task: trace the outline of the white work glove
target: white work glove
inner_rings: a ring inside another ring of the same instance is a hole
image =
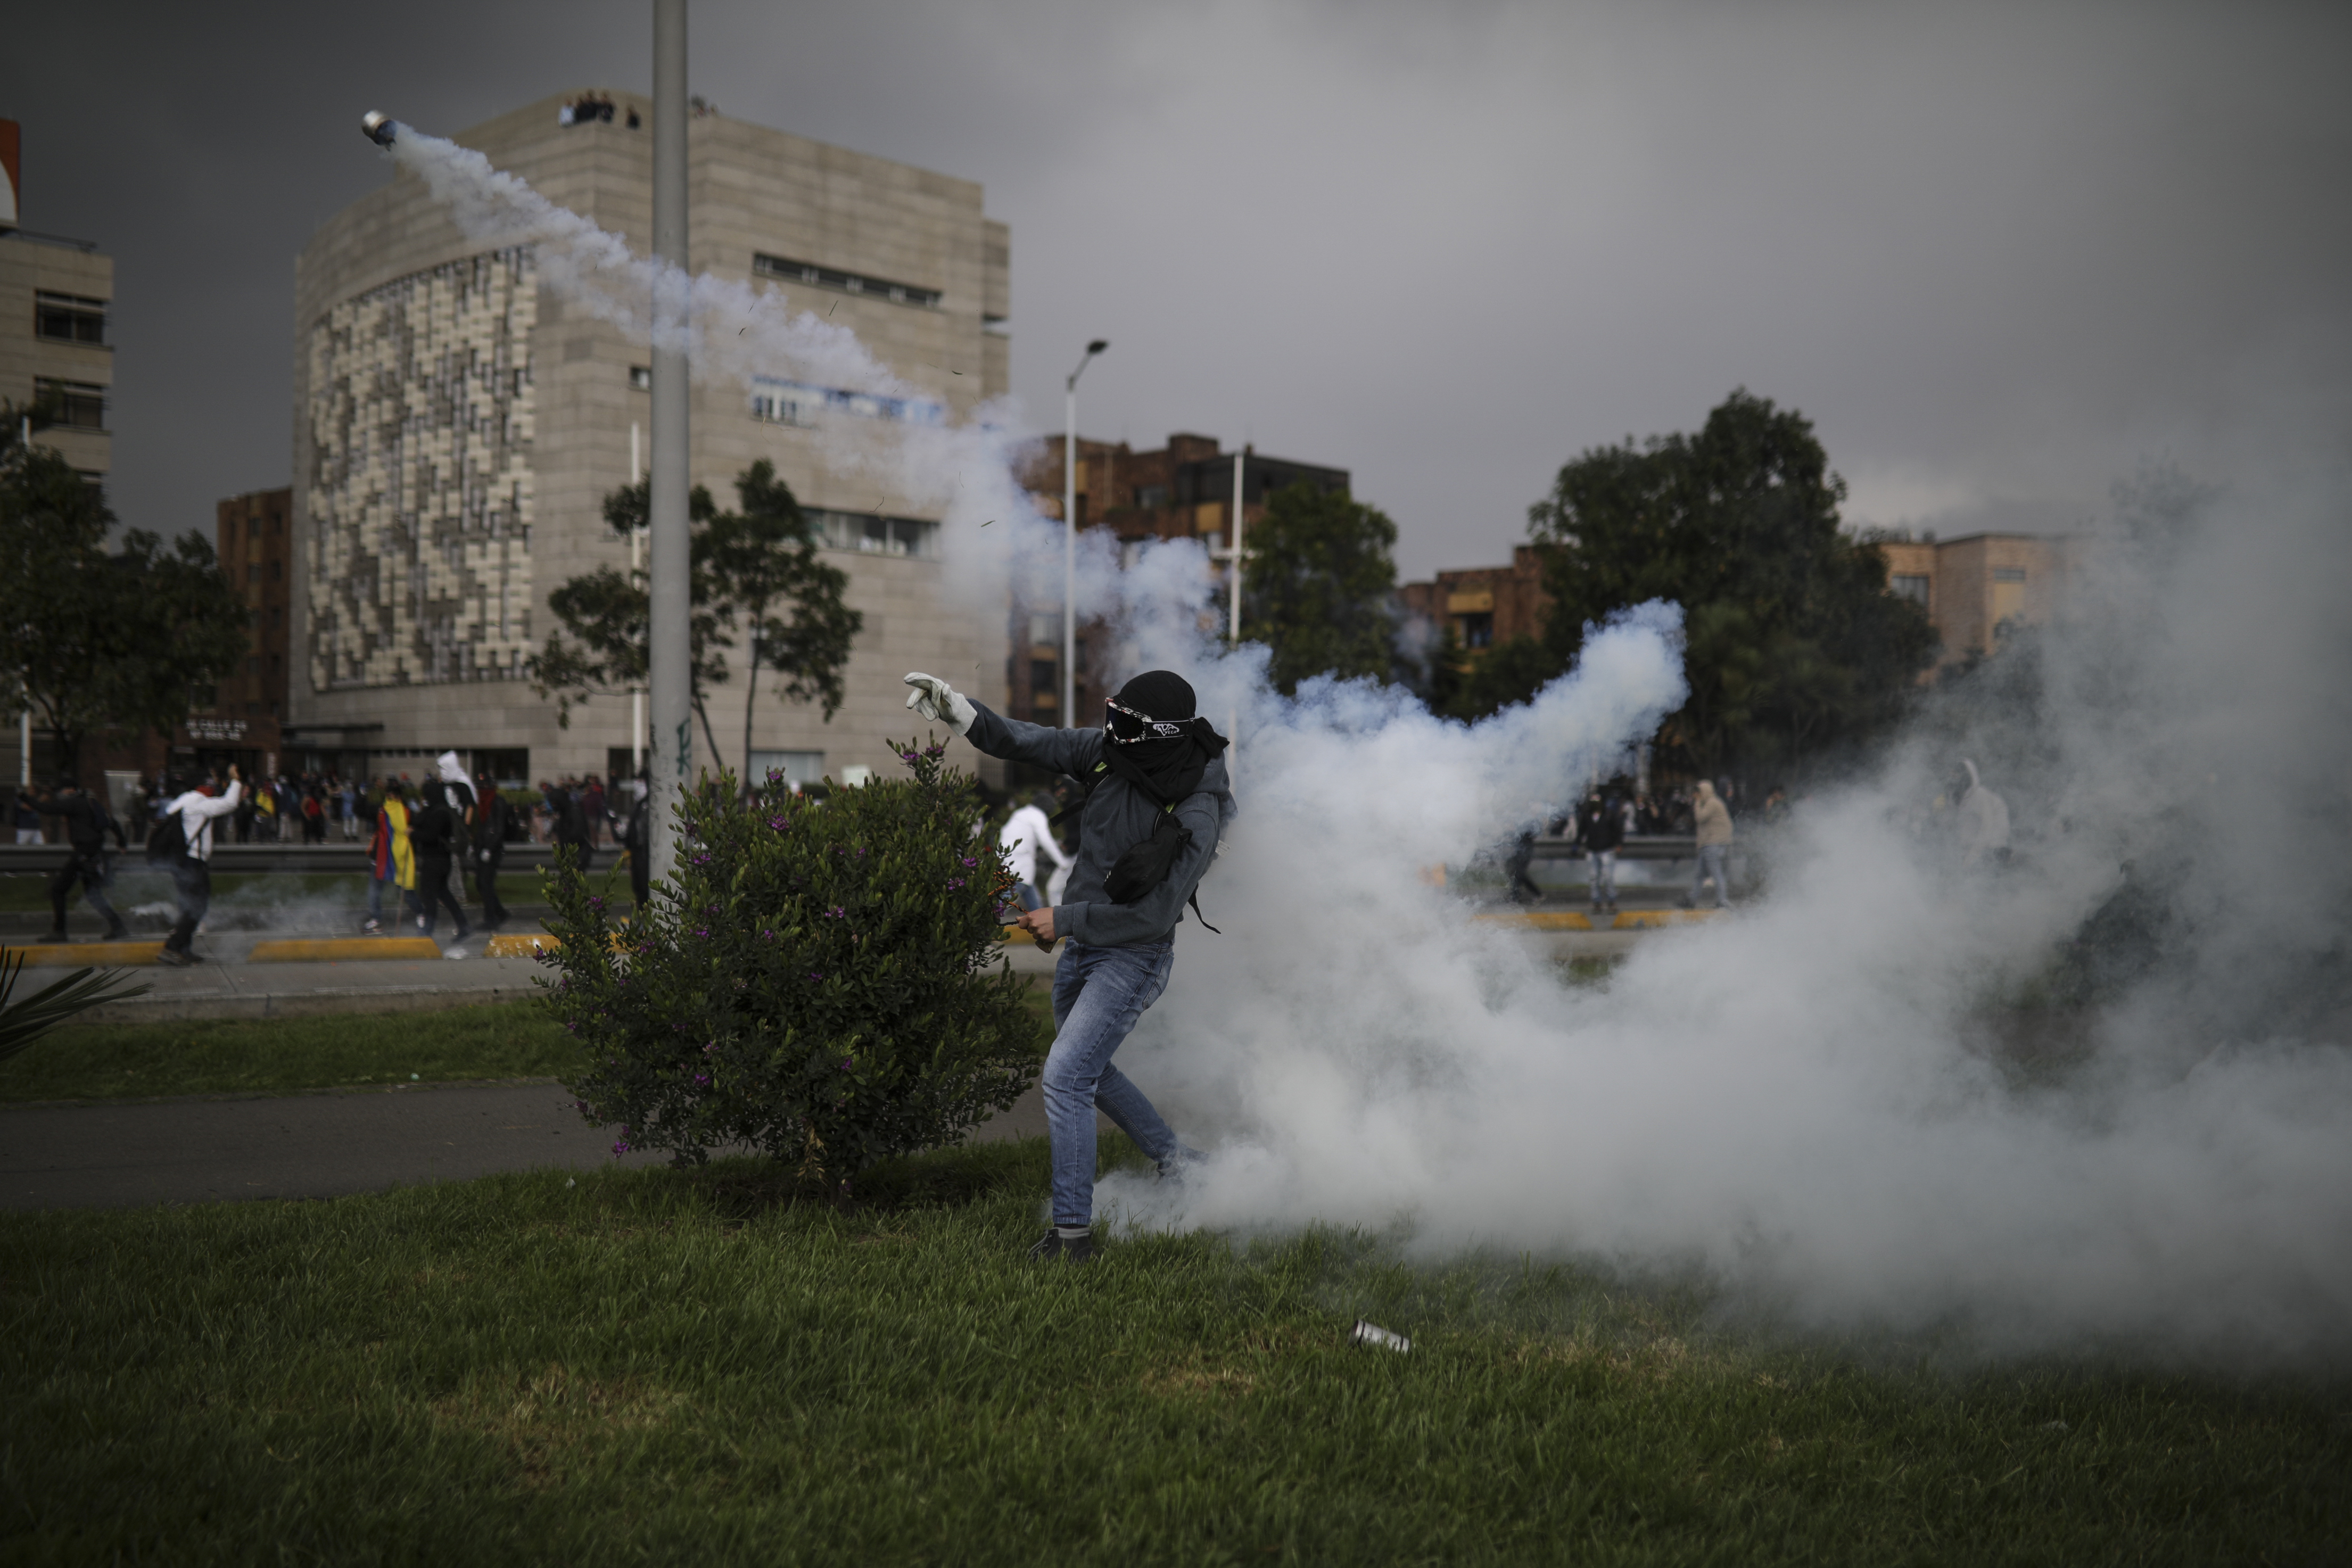
[[[910,672],[904,677],[904,682],[913,689],[907,701],[907,708],[928,720],[946,722],[957,735],[965,735],[976,717],[976,710],[971,700],[956,691],[943,680],[919,672]]]

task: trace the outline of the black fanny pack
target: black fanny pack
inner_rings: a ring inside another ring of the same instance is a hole
[[[1105,877],[1105,891],[1113,902],[1130,905],[1168,880],[1179,858],[1191,847],[1194,836],[1175,816],[1175,803],[1163,803],[1155,819],[1151,834],[1123,851]],[[1107,772],[1106,764],[1098,763],[1086,782],[1084,795],[1053,820],[1055,826],[1069,815],[1080,813]],[[1216,932],[1201,913],[1196,889],[1187,902],[1204,928]]]
[[[1151,835],[1126,849],[1105,877],[1106,890],[1113,901],[1125,904],[1138,900],[1167,880],[1181,855],[1190,847],[1193,835],[1176,817],[1172,807],[1164,807],[1156,816]]]

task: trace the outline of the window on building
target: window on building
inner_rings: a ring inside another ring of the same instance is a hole
[[[36,293],[36,335],[45,339],[89,344],[104,344],[107,304],[104,300],[42,291]]]
[[[1061,639],[1061,619],[1058,613],[1031,615],[1029,618],[1029,642],[1034,647],[1057,646]]]
[[[1058,689],[1058,661],[1054,659],[1032,659],[1030,665],[1030,684],[1033,693],[1051,693]]]
[[[1929,603],[1930,578],[1925,574],[1898,574],[1890,577],[1890,591],[1894,596],[1910,601],[1925,608]]]
[[[1170,500],[1169,488],[1164,485],[1149,485],[1137,488],[1134,492],[1134,504],[1139,509],[1154,509],[1166,507]]]
[[[942,291],[763,254],[756,254],[752,261],[755,274],[789,282],[800,282],[925,308],[937,308]]]
[[[1991,602],[1992,619],[1998,633],[2006,624],[2022,620],[2026,574],[2022,568],[1997,567],[1992,570]]]
[[[937,524],[927,521],[840,512],[813,510],[808,514],[818,528],[822,542],[832,548],[883,555],[929,557],[936,554]]]
[[[652,384],[650,368],[644,366],[633,366],[629,368],[628,377],[629,384],[633,390],[650,392]]]
[[[763,783],[771,771],[782,773],[785,780],[796,789],[822,783],[824,777],[824,752],[821,751],[765,751],[754,749],[750,754],[750,769],[754,785]]]
[[[1493,614],[1488,612],[1466,614],[1456,617],[1457,634],[1463,647],[1472,649],[1482,649],[1491,646],[1493,638]]]
[[[92,384],[38,378],[35,381],[36,399],[53,398],[58,405],[58,424],[69,427],[101,430],[105,428],[106,388]]]

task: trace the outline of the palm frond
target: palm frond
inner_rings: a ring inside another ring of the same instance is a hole
[[[5,1061],[27,1047],[40,1036],[76,1015],[103,1004],[142,994],[152,989],[148,984],[129,984],[130,977],[116,971],[83,967],[18,1001],[14,995],[25,963],[22,954],[12,954],[0,946],[0,1061]]]

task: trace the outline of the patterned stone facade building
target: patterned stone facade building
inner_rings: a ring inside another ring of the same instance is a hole
[[[629,563],[629,544],[603,522],[602,502],[650,451],[649,349],[616,328],[571,310],[530,247],[489,247],[467,240],[413,176],[401,174],[322,226],[297,261],[293,453],[295,565],[289,745],[328,766],[369,773],[454,747],[506,777],[535,779],[625,768],[633,735],[627,696],[596,697],[564,727],[530,689],[528,663],[553,626],[548,595],[572,577]],[[776,375],[698,381],[691,395],[691,478],[729,506],[737,475],[765,458],[816,517],[866,617],[835,720],[761,689],[753,707],[753,764],[807,777],[896,767],[885,740],[907,732],[899,676],[909,668],[950,671],[984,700],[1003,701],[1003,625],[944,592],[936,518],[898,514],[863,480],[826,464],[808,414],[821,404],[850,418],[960,418],[1008,384],[1008,231],[985,216],[979,185],[699,110],[688,124],[690,269],[769,289],[850,329],[925,401],[898,403]],[[651,237],[651,103],[625,93],[575,93],[542,100],[456,138],[643,252]],[[719,758],[697,736],[697,765],[741,767],[743,691],[740,647],[731,681],[711,692]]]

